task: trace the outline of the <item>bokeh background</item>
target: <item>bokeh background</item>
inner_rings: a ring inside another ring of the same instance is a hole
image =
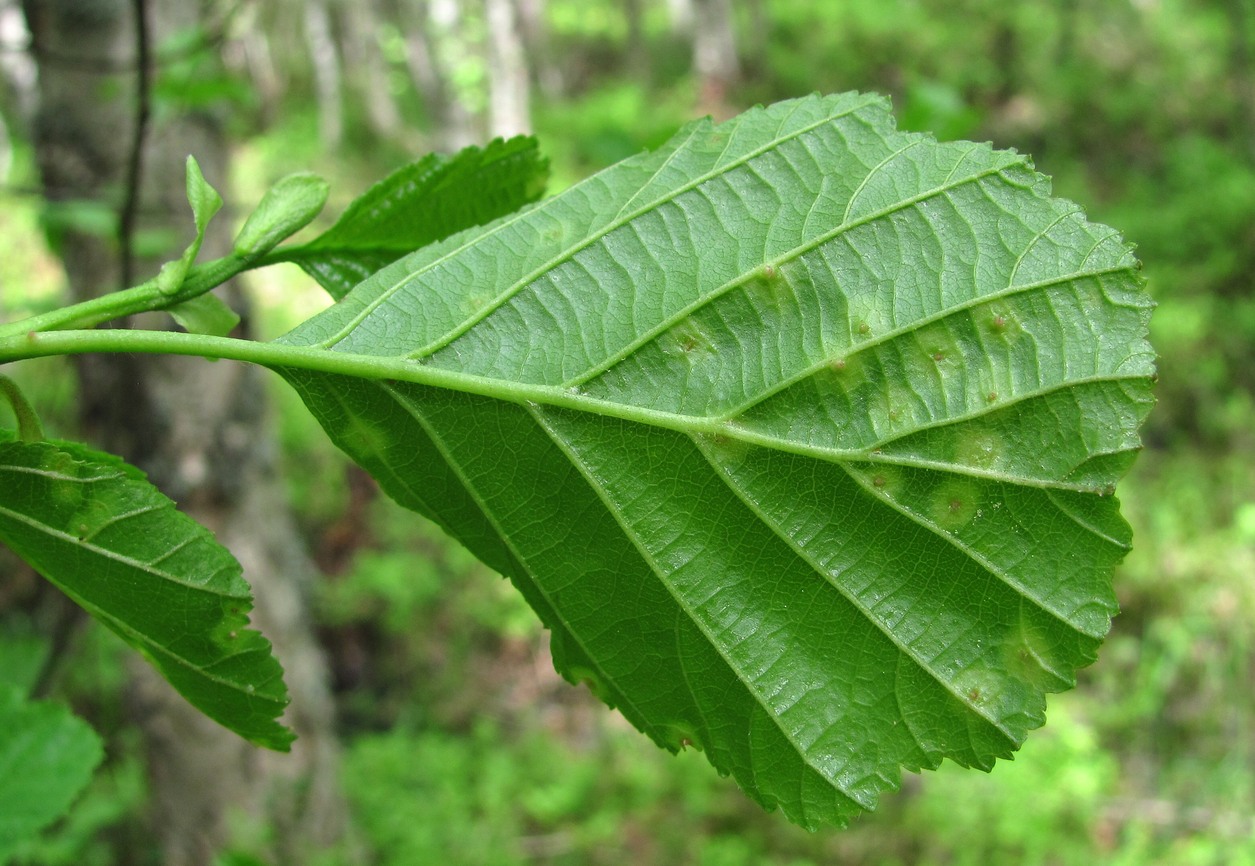
[[[153,26],[147,109],[152,126],[192,116],[217,127],[226,152],[216,182],[238,215],[283,173],[312,168],[332,181],[334,205],[418,154],[534,131],[552,164],[551,191],[665,139],[686,120],[816,91],[873,90],[891,95],[900,126],[1025,151],[1064,195],[1136,243],[1157,308],[1151,334],[1160,356],[1159,404],[1144,431],[1146,449],[1118,492],[1137,545],[1115,578],[1122,609],[1102,654],[1072,693],[1051,698],[1048,725],[990,775],[952,768],[905,779],[902,790],[848,830],[807,833],[756,807],[693,751],[671,757],[551,670],[545,633],[512,588],[416,517],[393,506],[333,449],[293,395],[269,380],[278,477],[318,576],[302,592],[334,706],[326,799],[339,814],[334,832],[300,855],[285,824],[226,799],[210,851],[177,859],[161,841],[163,760],[137,711],[130,654],[109,633],[66,620],[13,560],[0,558],[0,667],[37,672],[47,693],[67,700],[108,739],[108,760],[72,813],[17,858],[23,864],[489,864],[700,864],[706,866],[861,864],[1162,864],[1172,866],[1255,864],[1255,112],[1255,0],[252,0],[215,0],[176,27]],[[53,197],[42,183],[34,102],[64,56],[39,49],[41,36],[14,0],[0,2],[3,134],[0,138],[0,319],[56,304],[67,286],[65,228],[115,239],[125,195]],[[318,288],[293,267],[252,274],[243,288],[255,334],[274,336],[326,303]],[[44,361],[19,373],[54,428],[74,432],[82,384],[67,365]],[[169,2],[97,3],[156,13]]]

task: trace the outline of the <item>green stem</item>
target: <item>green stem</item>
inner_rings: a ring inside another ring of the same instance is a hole
[[[535,403],[611,416],[694,434],[735,434],[727,422],[668,413],[641,407],[599,400],[563,387],[505,381],[436,367],[402,357],[362,355],[310,347],[168,331],[105,329],[41,332],[0,339],[0,364],[30,358],[89,353],[144,353],[180,355],[248,362],[273,369],[289,368],[375,380],[397,380],[522,404]]]
[[[257,257],[246,258],[232,255],[192,267],[179,290],[172,294],[166,294],[159,289],[154,278],[135,287],[107,294],[100,297],[0,326],[0,340],[24,336],[32,333],[91,328],[99,324],[139,313],[168,308],[203,294],[246,270],[258,266]]]
[[[0,395],[4,396],[11,407],[17,420],[19,437],[23,442],[31,443],[42,441],[44,437],[42,426],[37,414],[16,383],[6,376],[0,375]]]

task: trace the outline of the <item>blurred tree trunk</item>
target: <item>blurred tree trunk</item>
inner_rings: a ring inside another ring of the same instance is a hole
[[[433,117],[436,127],[433,134],[434,148],[452,152],[480,141],[483,137],[469,104],[474,96],[466,90],[472,86],[460,72],[477,50],[468,32],[466,11],[459,0],[430,0],[426,5],[427,48],[429,48],[436,81],[442,97],[437,103],[441,113]]]
[[[520,16],[515,0],[484,0],[486,22],[488,34],[487,55],[489,78],[488,135],[507,137],[531,132],[530,107],[530,83],[523,42]]]
[[[338,834],[343,818],[335,780],[336,748],[323,660],[314,640],[304,593],[313,571],[299,544],[276,472],[262,386],[255,369],[146,355],[80,358],[81,417],[87,439],[136,463],[187,512],[210,528],[238,556],[257,596],[254,622],[271,638],[284,665],[293,701],[287,720],[301,735],[290,756],[255,749],[194,711],[145,665],[137,663],[130,705],[142,735],[151,782],[152,827],[167,866],[207,866],[227,835],[228,809],[265,824],[275,842],[277,863],[298,863]],[[191,216],[183,194],[183,159],[194,152],[211,182],[224,186],[226,154],[216,117],[169,111],[146,126],[139,83],[150,50],[163,36],[198,26],[201,4],[169,0],[26,0],[25,10],[40,74],[33,138],[49,204],[90,198],[120,213],[118,234],[110,236],[65,226],[59,230],[59,249],[75,297],[98,296],[155,271],[157,262],[134,259],[135,235],[177,228],[168,255],[177,256],[190,232]],[[203,256],[222,255],[229,243],[229,218],[220,217],[205,244]],[[162,326],[164,317],[154,313],[144,326]],[[238,294],[227,296],[240,309]]]
[[[319,129],[323,144],[330,149],[338,149],[344,138],[343,106],[341,101],[342,79],[339,51],[332,32],[331,16],[325,0],[308,0],[304,13],[304,25],[312,69],[319,115]]]
[[[372,133],[379,138],[393,142],[400,137],[403,125],[400,111],[392,94],[387,67],[379,46],[380,14],[377,0],[336,4],[342,36],[340,42],[351,89],[359,94],[366,111],[366,119]]]
[[[557,100],[565,91],[565,84],[562,70],[551,46],[545,10],[545,0],[518,0],[518,7],[526,54],[540,90],[547,100]]]
[[[699,97],[699,110],[720,119],[734,113],[727,100],[729,91],[739,77],[740,71],[732,10],[730,0],[691,0],[696,17],[692,33],[693,45],[693,68],[698,79]]]
[[[683,36],[690,36],[696,23],[697,12],[696,7],[699,0],[667,0],[667,5],[673,31],[677,34]]]

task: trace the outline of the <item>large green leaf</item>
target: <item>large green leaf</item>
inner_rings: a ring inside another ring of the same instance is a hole
[[[205,529],[182,513],[135,469],[116,458],[73,443],[58,442],[20,443],[0,437],[0,540],[132,646],[136,647],[185,698],[208,716],[259,745],[286,751],[294,735],[276,721],[288,702],[281,669],[262,634],[247,628],[251,595],[238,563]]]
[[[802,824],[842,823],[899,783],[900,769],[935,768],[943,758],[987,769],[1044,720],[1045,693],[1074,685],[1076,669],[1091,662],[1116,608],[1109,577],[1130,541],[1111,490],[1138,448],[1137,427],[1151,404],[1152,353],[1145,340],[1150,305],[1129,248],[1112,229],[1088,223],[1075,205],[1049,197],[1048,182],[1021,155],[896,131],[882,99],[849,94],[784,102],[718,125],[694,123],[657,152],[630,159],[523,213],[415,252],[365,281],[339,303],[286,336],[285,343],[362,362],[377,357],[393,378],[372,380],[284,369],[329,434],[404,504],[430,517],[516,583],[550,629],[558,670],[589,685],[664,748],[698,747],[760,802]]]

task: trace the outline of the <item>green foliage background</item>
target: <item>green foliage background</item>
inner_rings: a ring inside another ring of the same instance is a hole
[[[726,97],[734,109],[813,91],[872,90],[891,93],[901,126],[1028,151],[1057,189],[1136,243],[1159,308],[1151,324],[1162,378],[1143,453],[1119,493],[1136,545],[1116,579],[1122,610],[1097,664],[1082,672],[1079,690],[1050,701],[1048,726],[990,776],[949,768],[914,780],[848,832],[809,835],[758,809],[693,753],[671,758],[552,674],[539,625],[511,588],[412,516],[369,494],[288,390],[275,386],[294,502],[329,577],[320,590],[321,630],[335,666],[345,748],[344,786],[356,815],[356,839],[326,862],[397,864],[831,864],[1255,864],[1255,640],[1255,460],[1255,73],[1244,58],[1255,51],[1254,17],[1244,0],[1144,0],[1140,2],[941,0],[776,0],[760,3],[766,26],[755,21],[752,3],[737,3],[743,76]],[[689,44],[672,33],[663,3],[646,3],[642,44],[630,46],[621,4],[603,0],[549,0],[550,61],[562,69],[568,88],[559,98],[533,97],[535,130],[554,165],[555,188],[664,139],[694,111],[700,87],[689,67]],[[109,761],[71,816],[17,860],[30,864],[146,862],[137,828],[145,790],[118,702],[119,651],[101,634],[84,641],[62,691],[108,738]],[[313,168],[333,179],[333,195],[345,199],[410,156],[395,145],[350,139],[339,154],[318,147],[314,102],[298,89],[270,126],[250,125],[247,89],[226,81],[213,98],[232,101],[241,126],[232,200],[253,201],[270,180],[295,168]],[[39,247],[31,202],[15,198],[0,209],[0,303],[8,314],[49,305],[60,278]],[[295,269],[266,271],[252,282],[266,326],[277,335],[322,303],[318,290]],[[24,383],[44,413],[72,404],[65,381],[44,367],[45,379]],[[267,832],[241,816],[238,843],[223,863],[255,863]],[[409,101],[407,120],[418,129],[431,128],[420,104]],[[4,630],[5,642],[24,640],[14,626]]]

